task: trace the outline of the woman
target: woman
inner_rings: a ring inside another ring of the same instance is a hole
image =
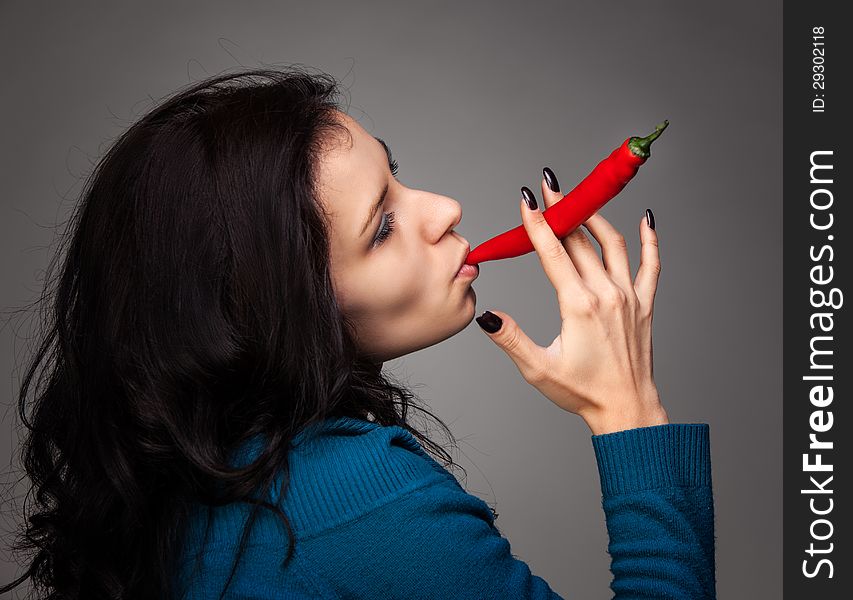
[[[382,362],[445,340],[471,323],[476,303],[470,277],[456,276],[470,246],[453,229],[461,221],[461,205],[451,198],[405,187],[388,148],[340,109],[335,80],[296,68],[223,74],[183,89],[143,117],[118,139],[93,172],[69,227],[59,272],[40,300],[51,303],[43,337],[22,384],[19,410],[29,430],[22,457],[38,499],[18,545],[39,549],[23,576],[0,591],[8,591],[28,578],[46,598],[557,598],[549,585],[513,556],[486,503],[466,493],[446,468],[454,465],[448,453],[410,424],[414,395],[382,374]],[[522,218],[558,296],[563,327],[548,350],[535,346],[508,314],[493,310],[477,320],[536,390],[589,425],[601,479],[617,595],[692,598],[714,597],[714,549],[708,425],[669,423],[652,378],[651,320],[659,262],[651,212],[641,224],[642,264],[633,283],[622,236],[599,214],[584,224],[602,246],[604,265],[580,228],[561,244],[547,226],[530,189],[523,189]],[[562,197],[553,172],[547,169],[541,187],[546,208]]]

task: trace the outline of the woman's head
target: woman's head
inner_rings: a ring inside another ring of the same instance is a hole
[[[357,330],[359,349],[379,363],[434,344],[463,329],[473,318],[476,298],[469,278],[457,278],[456,274],[468,251],[469,243],[452,230],[463,218],[459,202],[445,196],[406,187],[396,176],[397,166],[385,141],[370,134],[346,113],[336,112],[337,117],[347,128],[345,135],[329,139],[335,143],[323,152],[317,174],[320,186],[318,199],[325,208],[330,224],[331,270],[336,296],[343,312],[352,319]]]
[[[42,298],[43,332],[18,394],[21,418],[29,430],[21,457],[39,498],[23,536],[23,547],[41,548],[27,572],[2,593],[31,576],[37,587],[90,597],[167,597],[170,573],[180,549],[181,520],[197,502],[249,501],[284,471],[282,498],[288,482],[287,451],[291,439],[304,425],[337,414],[403,426],[452,466],[450,454],[409,425],[407,409],[418,408],[413,394],[386,379],[380,361],[438,342],[464,327],[473,317],[473,298],[465,281],[452,279],[468,245],[451,230],[460,220],[459,204],[449,198],[409,189],[390,176],[384,148],[339,109],[337,84],[330,76],[295,69],[259,70],[216,76],[183,89],[147,113],[118,138],[90,175],[51,268]],[[372,202],[387,182],[386,210],[397,213],[397,230],[382,245],[371,246],[384,212],[371,219],[363,237],[358,236]],[[234,448],[260,433],[267,443],[254,463],[235,472],[228,467]],[[269,504],[289,528],[285,515]]]

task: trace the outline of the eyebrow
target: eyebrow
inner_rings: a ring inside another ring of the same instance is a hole
[[[370,224],[373,220],[377,212],[385,202],[388,189],[388,183],[387,180],[378,198],[372,205],[359,235],[359,237],[362,237]],[[387,155],[389,164],[392,162],[392,156],[388,144],[383,140],[377,136],[373,136],[383,147]]]

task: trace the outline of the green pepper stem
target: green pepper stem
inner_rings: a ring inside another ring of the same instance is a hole
[[[653,133],[643,138],[637,137],[631,137],[628,143],[629,149],[637,156],[643,158],[648,158],[650,155],[650,145],[663,131],[668,125],[668,119],[657,125]]]

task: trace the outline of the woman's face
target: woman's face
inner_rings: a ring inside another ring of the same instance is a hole
[[[452,198],[406,187],[392,175],[389,154],[383,144],[345,113],[338,111],[338,115],[350,131],[352,140],[337,136],[321,158],[319,176],[320,200],[331,219],[331,274],[336,297],[344,312],[356,324],[359,350],[375,362],[383,362],[432,345],[452,336],[470,323],[475,313],[476,296],[471,285],[473,277],[455,277],[469,249],[469,243],[452,230],[462,218],[461,205]],[[386,187],[383,204],[373,212]]]

